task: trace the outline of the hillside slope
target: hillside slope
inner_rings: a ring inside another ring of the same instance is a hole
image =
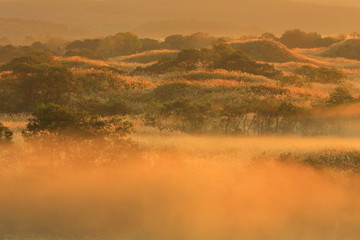
[[[319,55],[325,57],[340,58],[338,57],[352,59],[356,60],[360,60],[360,39],[348,39],[341,42],[332,45],[320,53]]]
[[[232,47],[243,52],[252,58],[258,61],[271,62],[279,63],[290,62],[311,62],[311,59],[303,55],[297,53],[289,49],[281,43],[270,40],[254,39],[255,40],[239,41],[234,41],[230,43]]]

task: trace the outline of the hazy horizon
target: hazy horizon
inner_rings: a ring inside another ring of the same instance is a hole
[[[187,34],[200,31],[219,36],[239,36],[249,34],[259,34],[263,32],[271,32],[278,34],[288,29],[300,28],[305,31],[314,31],[327,34],[349,33],[360,29],[360,4],[355,1],[323,0],[300,0],[296,1],[280,0],[266,0],[244,1],[226,0],[221,2],[198,0],[192,1],[138,0],[129,2],[109,0],[90,0],[66,1],[54,0],[50,1],[38,0],[0,0],[0,20],[16,18],[64,24],[67,29],[57,33],[57,27],[48,27],[43,30],[43,23],[31,23],[26,26],[22,23],[0,24],[1,36],[7,36],[17,38],[28,36],[32,32],[36,35],[56,35],[77,37],[85,37],[102,36],[119,32],[130,31],[145,37],[163,37],[177,33]]]

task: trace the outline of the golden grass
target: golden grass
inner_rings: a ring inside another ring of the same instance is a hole
[[[200,70],[196,70],[182,73],[168,74],[170,75],[164,76],[169,79],[178,79],[195,80],[193,81],[200,80],[218,80],[216,79],[230,80],[243,82],[264,83],[273,81],[264,76],[256,75],[251,74],[237,71],[229,71],[222,69],[208,70],[202,69],[198,69]]]
[[[77,64],[75,63],[82,64],[92,67],[90,66],[97,67],[110,67],[121,68],[125,70],[131,70],[137,67],[145,67],[150,65],[152,63],[147,64],[137,63],[132,63],[111,61],[95,60],[77,56],[72,56],[74,57],[55,57],[55,60],[57,60],[61,62],[70,63]]]

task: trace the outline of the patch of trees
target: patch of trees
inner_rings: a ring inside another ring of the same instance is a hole
[[[266,134],[302,134],[304,125],[302,123],[308,111],[287,101],[283,101],[272,99],[257,100],[245,99],[241,101],[226,104],[220,107],[209,103],[187,98],[180,98],[178,99],[158,106],[158,110],[152,113],[152,116],[147,115],[145,121],[150,125],[157,126],[161,129],[168,128],[188,132],[219,132],[227,134],[262,135]],[[150,123],[149,119],[153,119]]]
[[[95,59],[100,59],[113,57],[132,54],[138,52],[142,47],[142,41],[134,34],[128,32],[126,33],[120,33],[113,35],[108,36],[102,39],[93,39],[77,40],[70,43],[66,46],[66,51],[65,56],[80,56]],[[144,40],[148,46],[152,46],[151,45],[148,40]]]
[[[35,109],[35,110],[32,114],[33,118],[30,118],[25,130],[23,132],[23,136],[28,137],[46,135],[50,134],[55,135],[67,135],[86,138],[90,138],[113,135],[119,137],[124,137],[129,134],[133,126],[130,122],[115,118],[102,119],[97,115],[93,114],[73,108],[54,104],[48,104],[46,105],[41,105]]]
[[[71,105],[75,105],[89,110],[102,115],[117,114],[126,114],[130,111],[127,103],[120,98],[115,96],[113,92],[130,89],[132,87],[118,73],[114,73],[110,70],[100,70],[78,74],[73,72],[70,66],[66,66],[55,60],[50,53],[38,51],[40,52],[33,52],[27,56],[16,58],[5,64],[0,67],[1,74],[0,81],[0,112],[28,112],[33,110],[37,105],[49,103]]]
[[[65,56],[80,56],[92,59],[101,59],[126,55],[152,50],[161,49],[175,49],[180,50],[190,48],[200,48],[208,46],[212,44],[216,41],[216,38],[210,36],[204,33],[195,33],[191,35],[173,35],[169,36],[162,42],[154,39],[146,38],[140,38],[134,34],[127,32],[129,33],[120,33],[108,36],[102,39],[93,39],[77,40],[69,43],[66,47],[66,51]]]
[[[292,29],[294,30],[289,30],[284,32],[280,38],[277,40],[279,41],[285,45],[290,48],[310,48],[327,47],[335,43],[340,41],[341,40],[333,37],[323,37],[319,34],[315,32],[311,32],[309,33],[302,31],[299,29]],[[273,38],[273,35],[268,34],[264,34],[263,37],[269,38]]]
[[[179,52],[176,58],[166,59],[162,59],[157,63],[145,68],[139,68],[135,70],[135,73],[141,73],[158,74],[177,71],[190,71],[198,69],[207,69],[211,70],[218,69],[223,69],[231,71],[238,71],[258,75],[262,75],[271,78],[275,78],[281,76],[281,72],[277,70],[270,64],[259,63],[253,60],[238,50],[236,50],[229,45],[223,43],[213,44],[212,48],[192,49],[186,49]]]
[[[224,87],[212,88],[184,83],[173,83],[160,86],[154,89],[146,107],[143,112],[143,120],[146,125],[163,129],[182,131],[190,133],[214,133],[244,135],[287,134],[306,135],[325,135],[335,133],[341,133],[344,119],[332,116],[322,116],[321,111],[329,111],[333,108],[356,101],[349,91],[342,87],[334,89],[328,98],[311,107],[301,106],[288,96],[286,89],[259,85],[239,87]]]
[[[164,41],[161,43],[161,47],[165,49],[173,49],[180,50],[194,48],[201,48],[209,46],[215,43],[218,39],[214,37],[212,37],[205,33],[198,32],[191,35],[173,35],[166,37]]]
[[[2,95],[3,98],[7,99],[6,102],[13,102],[12,107],[24,110],[25,111],[30,110],[34,107],[42,103],[61,103],[67,100],[75,88],[75,85],[73,73],[66,67],[52,60],[52,56],[44,53],[37,53],[32,55],[24,57],[16,58],[1,67],[2,70],[7,71],[7,74],[1,79],[0,83]]]
[[[284,100],[268,97],[262,99],[256,98],[241,98],[229,103],[213,103],[208,100],[200,98],[180,98],[163,103],[153,104],[151,110],[148,110],[144,116],[143,120],[146,125],[159,128],[161,130],[165,129],[170,130],[182,131],[190,133],[217,133],[231,135],[265,135],[288,134],[303,135],[307,136],[312,135],[322,135],[341,134],[345,121],[340,117],[328,116],[320,116],[318,110],[329,110],[333,107],[348,103],[354,103],[348,95],[336,97],[337,89],[329,98],[326,104],[313,108],[309,108],[301,107],[288,100]],[[336,103],[332,102],[334,98],[338,99]]]

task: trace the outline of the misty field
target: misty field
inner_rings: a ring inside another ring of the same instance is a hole
[[[348,159],[343,159],[342,154],[357,153],[360,161],[360,140],[356,138],[322,137],[242,137],[192,136],[179,133],[155,134],[133,134],[138,144],[136,151],[113,152],[111,163],[101,164],[101,155],[95,163],[87,161],[89,156],[101,152],[102,144],[89,146],[85,142],[72,146],[83,150],[72,152],[66,143],[48,146],[34,142],[19,143],[1,149],[0,225],[1,239],[28,239],[175,239],[265,239],[357,239],[359,235],[359,224],[360,196],[358,190],[360,182],[355,160],[353,168],[346,168]],[[333,157],[337,165],[325,166],[315,166],[308,160],[321,155]],[[62,158],[52,158],[53,154]]]

